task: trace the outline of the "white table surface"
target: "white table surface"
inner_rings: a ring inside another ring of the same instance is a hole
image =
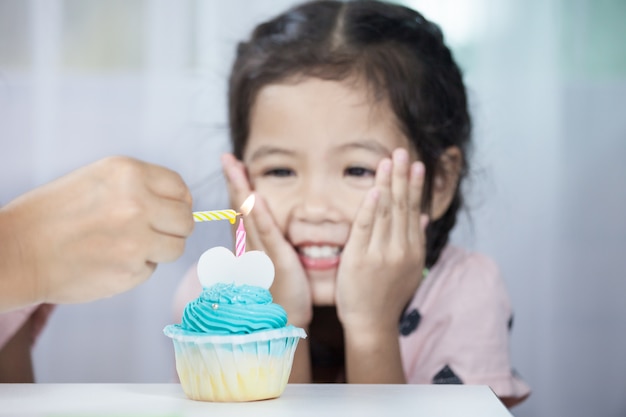
[[[244,403],[214,403],[193,401],[186,398],[179,384],[0,384],[0,416],[22,417],[26,416],[49,417],[149,417],[226,416],[283,417],[314,416],[319,417],[342,416],[352,417],[369,416],[383,417],[401,415],[428,417],[447,417],[452,416],[475,417],[512,417],[488,386],[450,385],[365,385],[343,384],[289,384],[282,396],[276,399]]]

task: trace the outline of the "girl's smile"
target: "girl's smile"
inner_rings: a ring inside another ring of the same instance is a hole
[[[307,244],[298,246],[297,249],[300,259],[305,269],[312,270],[327,270],[336,268],[339,264],[342,247],[330,244]]]

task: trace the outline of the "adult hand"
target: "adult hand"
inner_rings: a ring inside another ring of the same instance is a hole
[[[29,302],[71,303],[84,302],[114,295],[130,289],[141,283],[151,275],[159,262],[173,261],[183,253],[186,238],[193,230],[193,222],[190,191],[178,174],[166,168],[125,157],[109,157],[77,170],[57,180],[23,195],[0,210],[0,241],[3,247],[0,253],[0,310],[14,308]]]
[[[275,276],[274,281],[270,289],[275,302],[281,305],[287,311],[289,323],[299,327],[307,328],[312,318],[312,301],[310,285],[296,252],[290,243],[286,240],[270,212],[262,196],[256,194],[254,208],[245,218],[247,249],[262,250],[272,259],[275,267]],[[239,207],[242,203],[253,191],[248,179],[245,166],[231,154],[225,154],[222,158],[222,164],[228,187],[232,207]]]

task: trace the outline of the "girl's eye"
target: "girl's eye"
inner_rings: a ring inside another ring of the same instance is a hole
[[[360,167],[350,167],[345,170],[344,174],[345,176],[364,177],[371,177],[375,176],[375,171],[371,169]]]
[[[264,172],[263,176],[280,177],[286,177],[295,175],[295,173],[293,170],[286,168],[277,168],[273,169],[270,169]]]

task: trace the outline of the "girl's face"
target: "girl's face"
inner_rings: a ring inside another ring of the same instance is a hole
[[[409,150],[411,159],[415,161],[415,152],[397,126],[396,118],[386,101],[374,101],[364,84],[307,78],[297,83],[268,85],[259,91],[251,116],[250,133],[243,157],[253,189],[265,199],[279,228],[298,254],[309,279],[314,305],[333,305],[335,297],[335,280],[342,249],[347,241],[353,221],[366,191],[373,186],[376,166],[382,158],[390,156],[394,148],[403,147]]]

